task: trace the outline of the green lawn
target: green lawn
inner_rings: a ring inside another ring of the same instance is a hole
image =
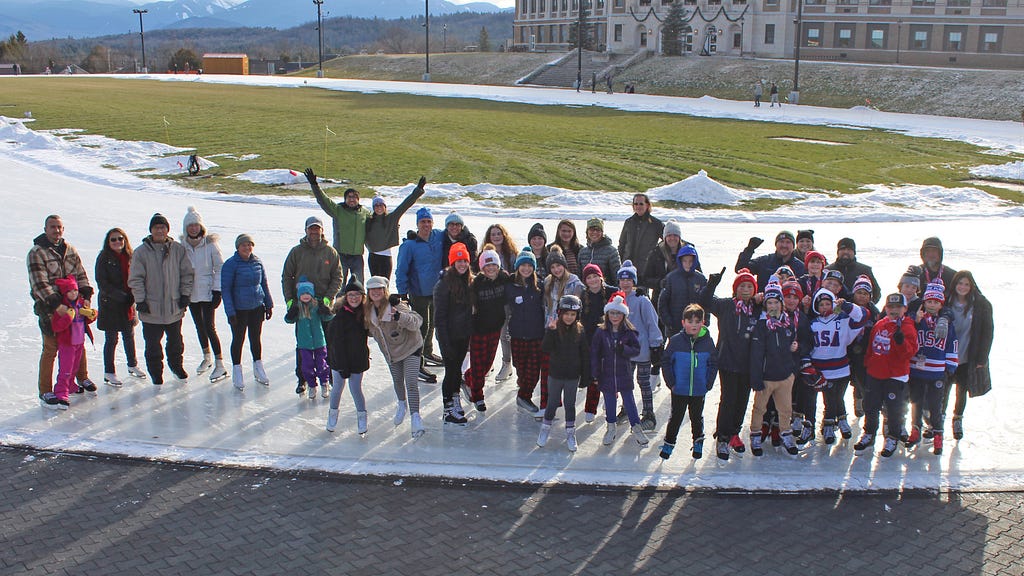
[[[256,153],[260,158],[240,163],[217,158],[220,168],[203,172],[214,177],[181,182],[208,190],[286,193],[282,189],[222,178],[249,169],[323,167],[324,125],[338,134],[330,137],[326,177],[350,180],[355,187],[407,184],[422,174],[431,182],[515,184],[541,184],[576,189],[640,191],[680,180],[704,168],[714,180],[739,188],[757,188],[854,191],[869,183],[958,186],[971,166],[994,162],[976,146],[934,139],[912,138],[880,131],[709,119],[654,113],[630,113],[608,109],[521,105],[464,99],[395,95],[366,95],[305,88],[294,89],[81,78],[23,78],[4,83],[0,99],[5,116],[19,116],[31,109],[37,129],[76,128],[122,140],[153,140],[196,149],[200,155]],[[781,136],[843,142],[849,146],[831,146],[773,139]],[[993,188],[993,194],[1020,196]],[[165,139],[164,116],[171,122]]]

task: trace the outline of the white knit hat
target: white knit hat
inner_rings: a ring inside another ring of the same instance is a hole
[[[197,210],[195,206],[188,206],[186,215],[183,220],[183,234],[187,234],[187,227],[192,224],[199,224],[204,235],[206,234],[206,229],[201,215]]]
[[[482,269],[489,264],[493,264],[501,266],[501,262],[500,257],[495,250],[483,250],[478,259],[480,269]]]
[[[613,311],[619,312],[626,316],[629,316],[629,309],[625,301],[625,295],[620,291],[614,293],[608,303],[604,307],[604,312],[607,313]]]

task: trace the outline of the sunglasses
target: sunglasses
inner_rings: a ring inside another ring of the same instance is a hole
[[[112,243],[117,242],[122,242],[124,241],[124,237],[120,236],[116,237],[111,237],[108,241]]]

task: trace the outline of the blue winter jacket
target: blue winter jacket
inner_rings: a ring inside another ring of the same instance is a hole
[[[253,310],[261,306],[269,310],[273,308],[273,301],[268,286],[267,276],[262,261],[254,254],[247,260],[243,259],[237,252],[223,263],[221,271],[221,286],[222,300],[227,317],[232,317],[239,311]]]
[[[414,296],[432,296],[434,286],[439,279],[442,268],[442,248],[444,232],[434,229],[427,240],[423,240],[418,234],[406,239],[400,246],[395,270],[396,285],[399,293]]]
[[[597,379],[601,392],[606,394],[631,390],[633,386],[632,369],[630,359],[638,354],[640,350],[637,331],[623,328],[616,333],[599,327],[596,331],[590,348],[591,358],[591,379]],[[615,352],[616,345],[620,341],[624,347],[621,353]]]
[[[794,341],[798,341],[797,329],[791,324],[785,327],[780,327],[776,330],[769,330],[767,323],[767,316],[762,314],[755,327],[751,338],[750,355],[750,375],[751,389],[755,391],[765,390],[764,381],[782,381],[795,374],[798,367],[799,349],[795,352],[791,351],[791,346]]]
[[[510,311],[509,320],[509,333],[511,338],[527,340],[540,340],[544,337],[545,323],[543,293],[540,289],[536,289],[511,282],[506,286],[505,297]]]
[[[734,271],[738,273],[742,268],[746,268],[756,276],[758,281],[758,291],[764,290],[770,278],[780,266],[788,265],[798,279],[807,273],[804,263],[792,256],[784,262],[776,252],[753,258],[754,249],[745,249],[739,254]]]
[[[686,306],[698,302],[701,293],[707,284],[707,280],[702,273],[696,270],[685,272],[681,267],[677,267],[665,277],[659,296],[658,307],[659,316],[669,335],[674,334],[681,331],[682,316]]]
[[[670,338],[663,356],[662,372],[666,383],[675,395],[690,396],[702,396],[712,389],[718,370],[717,352],[714,341],[706,327],[702,327],[696,337],[691,337],[681,331]]]

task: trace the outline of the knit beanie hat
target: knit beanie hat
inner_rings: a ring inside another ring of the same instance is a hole
[[[372,200],[371,205],[372,203],[372,207],[375,207],[379,205],[385,205],[386,207],[386,203],[383,197],[379,196],[375,196]]]
[[[811,250],[806,253],[804,261],[805,267],[809,267],[809,262],[813,259],[821,259],[823,267],[828,265],[827,259],[823,254],[817,251]]]
[[[776,282],[769,282],[765,289],[764,294],[764,300],[775,299],[782,303],[783,297],[782,287]]]
[[[815,230],[806,229],[804,230],[798,230],[796,238],[798,241],[805,238],[811,240],[813,244],[814,239],[813,235]]]
[[[830,270],[823,271],[822,283],[827,280],[832,279],[838,281],[842,286],[844,283],[844,275],[839,270]]]
[[[445,218],[445,226],[449,226],[447,225],[454,223],[461,225],[464,225],[464,222],[460,215],[457,212],[453,211]]]
[[[681,237],[681,229],[680,224],[674,221],[670,221],[665,224],[663,230],[663,237],[670,235],[675,235]]]
[[[236,251],[243,243],[249,243],[255,245],[254,239],[251,235],[247,233],[243,233],[236,237],[235,241],[235,245]]]
[[[187,229],[190,224],[200,224],[202,235],[206,235],[206,229],[201,215],[194,206],[189,206],[183,220],[183,229],[182,227],[183,234],[187,235]]]
[[[539,236],[543,238],[545,243],[547,243],[547,238],[545,230],[542,224],[538,222],[533,225],[529,231],[527,239],[528,243],[533,237]]]
[[[920,251],[920,255],[923,260],[924,256],[924,253],[927,248],[937,248],[939,252],[939,257],[941,262],[943,255],[943,246],[941,240],[937,237],[929,237],[924,240]]]
[[[549,270],[553,264],[557,263],[567,268],[568,264],[561,247],[556,244],[551,247],[546,258],[545,264]]]
[[[607,313],[613,311],[619,312],[626,316],[629,316],[629,309],[626,303],[626,295],[620,291],[616,291],[611,297],[608,303],[604,307],[604,312]]]
[[[494,250],[485,250],[479,255],[478,261],[480,269],[482,269],[487,265],[494,264],[501,267],[501,262],[499,254]]]
[[[371,276],[367,281],[365,286],[367,290],[376,288],[387,289],[389,284],[388,278],[380,276]]]
[[[921,286],[920,276],[923,272],[920,266],[914,265],[910,265],[901,277],[898,284],[897,289],[905,283],[911,284],[920,290]]]
[[[753,274],[748,269],[744,268],[739,271],[733,283],[733,294],[736,294],[738,288],[742,283],[747,282],[753,284],[755,291],[757,287],[757,281]]]
[[[692,245],[687,244],[680,247],[679,251],[677,252],[676,259],[681,269],[682,267],[682,258],[689,255],[694,257],[694,260],[692,270],[701,270],[701,267],[698,254],[696,250]]]
[[[626,260],[622,264],[617,273],[617,279],[630,279],[635,285],[638,281],[638,274],[636,269],[631,260]]]
[[[518,254],[514,264],[516,270],[522,263],[530,264],[536,270],[537,262],[536,257],[529,246],[525,246]]]
[[[791,243],[795,244],[796,242],[795,235],[794,237],[793,233],[787,230],[783,230],[778,233],[775,239],[775,244],[778,244],[779,240],[788,239]]]
[[[795,280],[790,280],[782,284],[782,289],[784,296],[794,295],[798,298],[802,298],[804,294],[801,285]]]
[[[837,251],[846,248],[851,250],[856,254],[856,245],[855,241],[851,238],[846,237],[839,240],[837,244]]]
[[[781,265],[775,272],[776,277],[781,274],[786,274],[791,278],[795,277],[793,270],[787,265]]]
[[[815,293],[813,300],[812,308],[816,313],[818,309],[818,304],[823,300],[827,299],[834,304],[835,297],[829,290],[822,288]]]
[[[148,227],[150,231],[157,225],[163,225],[169,228],[169,223],[166,217],[159,213],[155,213],[152,217]]]
[[[456,242],[451,247],[449,251],[448,258],[449,264],[453,264],[457,261],[462,260],[468,263],[470,262],[470,258],[468,250],[465,244],[461,242]]]
[[[433,221],[432,213],[429,207],[424,206],[417,210],[416,214],[418,223],[421,220],[429,220]]]
[[[315,296],[315,287],[313,283],[308,280],[306,276],[301,276],[296,286],[297,290],[297,296],[301,296],[304,294],[308,294],[311,296]]]
[[[591,263],[586,265],[583,269],[582,274],[582,278],[584,282],[592,275],[596,275],[603,278],[603,273],[598,265]]]
[[[866,275],[861,275],[856,278],[853,287],[853,293],[859,290],[863,290],[870,294],[873,292],[873,286],[870,277]]]
[[[587,229],[593,228],[597,228],[603,232],[604,230],[604,221],[600,218],[595,217],[588,220],[587,223]]]
[[[74,275],[69,274],[68,276],[56,279],[55,284],[61,295],[66,295],[69,291],[78,290],[78,284]]]
[[[941,280],[936,279],[927,284],[924,293],[924,300],[937,300],[941,302],[945,301],[944,293],[945,289],[944,285]]]
[[[353,274],[349,279],[342,291],[343,294],[353,291],[365,294],[365,290],[363,285],[358,278],[358,277]]]

